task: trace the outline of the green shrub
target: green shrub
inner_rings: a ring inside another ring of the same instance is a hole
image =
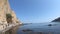
[[[6,19],[8,23],[12,23],[12,15],[10,14],[6,14]]]

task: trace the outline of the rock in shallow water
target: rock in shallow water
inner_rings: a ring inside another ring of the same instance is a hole
[[[47,25],[50,26],[52,26],[52,24]]]
[[[26,29],[21,31],[25,32],[32,31],[34,30]]]

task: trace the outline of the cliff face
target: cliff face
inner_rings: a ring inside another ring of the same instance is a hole
[[[15,26],[21,24],[22,24],[21,21],[18,20],[14,11],[12,10],[11,10],[8,0],[0,0],[0,30],[3,30],[7,28],[9,29],[9,27]]]
[[[6,21],[7,17],[6,19],[6,14],[12,14],[10,15],[14,18],[12,18],[12,23],[16,24],[17,23],[21,23],[17,18],[15,12],[12,10],[11,10],[8,0],[0,0],[0,23],[3,24],[8,24],[7,19]]]

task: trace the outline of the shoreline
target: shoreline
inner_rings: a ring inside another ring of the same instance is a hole
[[[4,29],[0,31],[0,34],[2,34],[7,31],[13,28],[14,27],[22,25],[23,24],[11,24],[5,28]]]

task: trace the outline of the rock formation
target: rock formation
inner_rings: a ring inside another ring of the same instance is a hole
[[[21,23],[17,18],[15,12],[12,10],[11,10],[8,0],[0,0],[0,29],[2,29],[2,25],[7,26],[6,25],[9,24],[12,24],[10,23],[17,24],[21,24]],[[8,17],[10,17],[11,18],[12,15],[12,18],[12,19],[7,18]],[[6,16],[7,14],[8,16]],[[8,22],[9,19],[9,23]],[[11,23],[10,21],[11,20]],[[10,16],[9,16],[9,15],[10,15]],[[5,25],[4,25],[4,24],[5,24]]]

